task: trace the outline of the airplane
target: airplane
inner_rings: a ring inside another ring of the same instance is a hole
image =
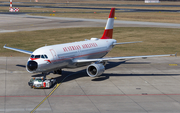
[[[29,73],[41,73],[45,76],[49,73],[53,71],[54,74],[61,74],[63,68],[75,68],[83,66],[87,66],[86,73],[91,77],[97,77],[101,75],[102,75],[105,70],[105,66],[108,61],[110,60],[139,58],[156,57],[168,56],[172,56],[176,54],[172,54],[158,55],[136,56],[114,57],[103,57],[116,45],[124,44],[137,43],[141,42],[142,41],[132,42],[123,42],[119,43],[114,39],[112,39],[113,34],[113,30],[115,13],[115,8],[111,8],[110,14],[109,15],[104,32],[101,38],[92,38],[89,40],[86,39],[85,41],[76,42],[60,44],[41,47],[35,50],[34,52],[15,48],[9,47],[5,45],[3,46],[4,48],[20,52],[31,55],[27,62],[26,69]]]

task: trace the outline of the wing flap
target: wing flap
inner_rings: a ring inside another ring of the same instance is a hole
[[[25,50],[15,48],[9,47],[6,46],[6,43],[3,47],[3,48],[12,50],[17,51],[23,53],[32,55],[31,54],[34,52]]]

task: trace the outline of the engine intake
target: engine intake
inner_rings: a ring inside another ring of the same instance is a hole
[[[105,68],[103,64],[98,64],[92,63],[94,64],[89,65],[86,70],[88,75],[91,77],[97,77],[101,75],[105,70]]]

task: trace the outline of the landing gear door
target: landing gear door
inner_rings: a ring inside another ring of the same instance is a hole
[[[52,55],[54,63],[57,59],[57,55],[56,52],[52,49],[50,49],[51,55],[52,53]]]

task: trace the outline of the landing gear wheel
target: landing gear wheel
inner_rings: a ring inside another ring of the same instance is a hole
[[[60,68],[58,71],[57,69],[57,74],[62,74],[62,70]]]
[[[57,74],[57,71],[55,70],[54,69],[53,74]]]
[[[62,72],[62,70],[60,69],[59,70],[55,70],[54,69],[53,74],[61,74]]]

